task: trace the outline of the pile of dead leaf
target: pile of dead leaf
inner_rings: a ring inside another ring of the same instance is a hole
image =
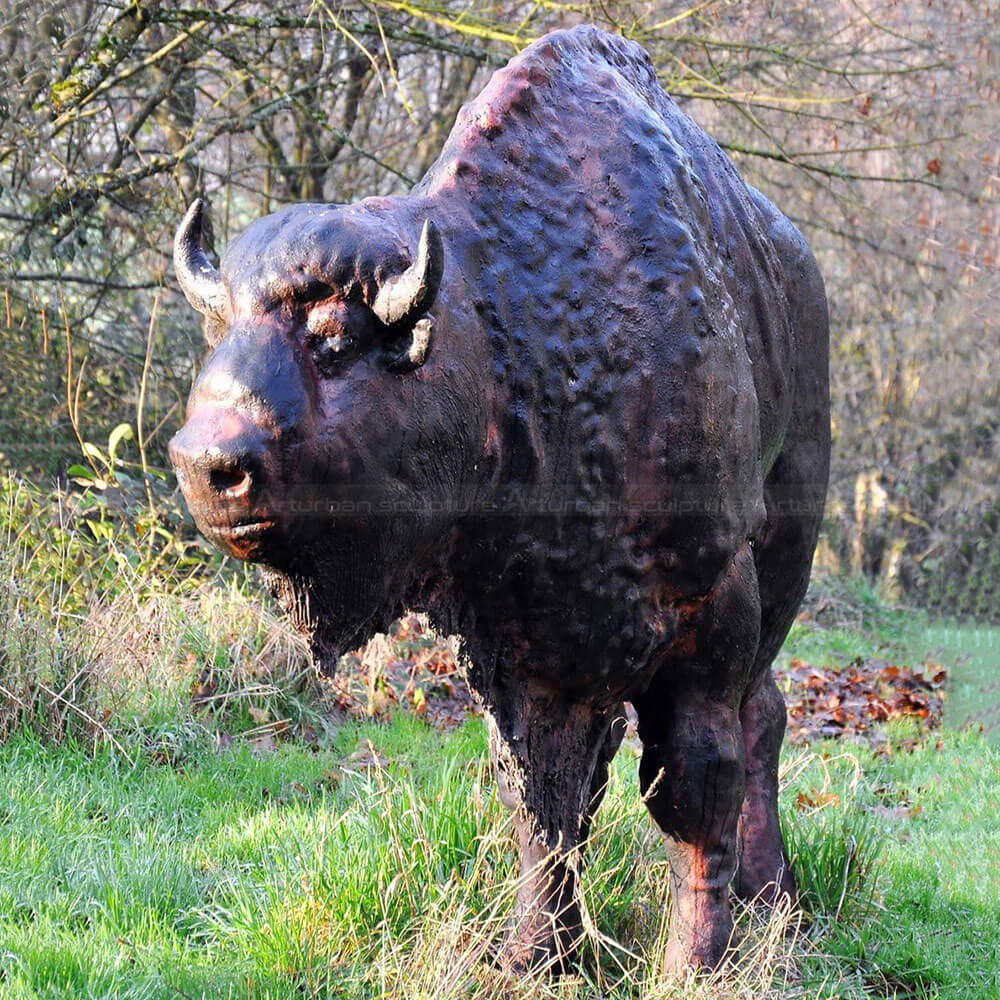
[[[785,667],[776,667],[775,675],[788,707],[788,738],[794,743],[809,743],[832,738],[859,738],[876,746],[887,740],[882,724],[892,719],[913,718],[930,730],[941,724],[947,671],[937,663],[926,663],[918,670],[876,659],[865,659],[858,657],[845,668],[819,667],[800,659],[792,659]]]
[[[474,708],[473,700],[458,665],[458,638],[437,636],[421,615],[410,614],[394,623],[388,634],[376,636],[360,649],[343,657],[339,663],[336,675],[330,682],[337,710],[347,717],[386,719],[401,708],[415,713],[437,727],[448,728],[461,724]]]
[[[923,729],[940,727],[947,671],[937,663],[927,663],[917,670],[882,660],[857,658],[844,667],[818,666],[796,658],[776,669],[776,678],[788,704],[788,739],[801,745],[833,738],[857,738],[879,747],[887,742],[884,722],[905,717],[919,721]],[[367,645],[342,659],[336,677],[330,682],[336,708],[346,717],[387,719],[399,710],[411,711],[444,728],[460,725],[476,707],[458,665],[458,639],[437,636],[422,616],[411,614],[395,623],[389,634],[374,637]]]
[[[389,720],[397,711],[413,712],[439,728],[457,727],[477,710],[459,665],[459,638],[435,634],[424,615],[410,614],[396,621],[387,634],[376,635],[363,647],[341,658],[335,678],[320,681],[322,703],[332,723],[345,718]],[[775,667],[776,679],[788,706],[787,736],[792,743],[807,744],[826,739],[851,738],[864,740],[879,748],[888,742],[884,722],[906,717],[920,721],[921,728],[932,729],[941,725],[946,669],[929,661],[917,670],[878,659],[857,658],[845,666],[818,666],[797,658]],[[253,706],[247,709],[257,727],[241,735],[271,745],[277,739],[295,736],[309,742],[318,735],[304,723],[294,734],[288,719],[272,720],[269,708]],[[215,672],[205,667],[191,687],[192,706],[204,709],[233,698],[233,692],[218,693]],[[630,741],[639,745],[630,708]],[[244,695],[256,690],[252,685],[237,693]],[[225,733],[220,739],[233,742]]]

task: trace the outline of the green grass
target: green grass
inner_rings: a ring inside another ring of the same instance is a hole
[[[921,631],[918,638],[929,658],[948,663],[951,673],[948,698],[945,704],[945,718],[951,727],[960,728],[969,724],[982,725],[989,742],[1000,743],[1000,626],[928,622]]]
[[[330,748],[315,753],[289,745],[259,756],[247,744],[216,754],[203,747],[177,768],[154,763],[149,753],[128,760],[113,751],[45,746],[24,734],[0,749],[0,998],[348,997],[499,996],[487,964],[473,960],[499,936],[512,898],[514,847],[487,768],[483,728],[477,720],[445,736],[402,714],[391,725],[346,726]],[[976,734],[947,734],[940,750],[932,739],[914,751],[879,757],[853,747],[787,754],[783,809],[810,926],[790,945],[743,913],[743,925],[765,943],[762,966],[736,972],[734,997],[1000,997],[1000,947],[996,922],[1000,884],[1000,754]],[[569,996],[655,997],[666,875],[663,852],[639,801],[633,753],[621,753],[589,859],[584,894],[600,935],[590,935],[578,976],[559,988]],[[672,996],[715,996],[712,985],[695,983]]]
[[[807,850],[795,866],[805,888],[810,887],[805,872],[843,870],[844,851],[836,852],[836,844],[857,843],[869,873],[856,884],[847,879],[849,897],[839,920],[832,919],[843,880],[827,879],[819,920],[825,932],[821,951],[836,958],[838,970],[847,982],[908,984],[909,996],[1000,997],[1000,934],[996,931],[1000,891],[1000,832],[994,820],[1000,809],[1000,752],[974,733],[947,733],[912,750],[880,756],[856,747],[830,747],[830,760],[816,759],[785,791],[783,803],[791,850],[802,844]],[[799,792],[827,787],[841,799],[813,814],[793,808]],[[819,784],[825,767],[834,771],[826,785]],[[820,975],[824,961],[813,960],[811,967]],[[824,854],[833,854],[833,864],[823,865]],[[803,902],[810,904],[817,896],[811,892]],[[904,727],[899,736],[913,737]],[[845,990],[844,996],[865,995]]]
[[[94,756],[75,748],[46,749],[29,738],[17,738],[0,751],[0,768],[6,779],[0,809],[0,995],[14,997],[57,996],[174,997],[188,993],[199,996],[287,996],[290,988],[314,989],[321,972],[325,982],[365,978],[355,967],[370,946],[363,933],[378,935],[384,919],[400,934],[420,915],[408,890],[392,892],[389,885],[400,872],[418,874],[425,905],[470,863],[476,847],[476,815],[455,797],[480,784],[479,769],[458,781],[455,773],[482,756],[478,733],[454,735],[441,762],[438,736],[403,716],[394,728],[379,733],[379,754],[391,755],[392,764],[384,772],[344,753],[364,741],[364,732],[343,733],[342,748],[315,754],[291,747],[258,758],[247,746],[218,755],[205,753],[181,769],[153,765],[146,756],[131,764],[105,751]]]
[[[886,604],[871,584],[864,580],[831,575],[814,575],[800,618],[793,626],[782,654],[829,665],[844,664],[856,658],[908,659],[917,654],[916,640],[927,619],[920,612]]]

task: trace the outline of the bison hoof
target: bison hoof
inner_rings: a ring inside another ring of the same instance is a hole
[[[528,976],[549,975],[562,976],[571,970],[578,948],[581,934],[569,932],[565,927],[556,930],[549,924],[543,927],[527,927],[523,924],[511,931],[493,963],[513,980]]]
[[[738,943],[732,933],[723,934],[709,932],[703,935],[696,935],[693,942],[683,940],[676,936],[669,937],[662,964],[662,970],[665,977],[672,978],[686,977],[691,971],[708,973],[727,967],[735,959]]]

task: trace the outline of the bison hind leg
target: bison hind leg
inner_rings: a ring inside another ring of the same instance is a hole
[[[796,888],[782,836],[778,807],[780,750],[786,726],[786,705],[772,675],[771,664],[787,634],[807,584],[812,550],[801,535],[806,528],[793,517],[783,518],[756,553],[762,606],[760,642],[750,680],[740,708],[746,763],[746,792],[739,820],[739,867],[733,887],[743,900],[775,904],[783,896],[795,902]]]
[[[739,820],[739,865],[734,885],[737,895],[748,902],[757,901],[773,905],[784,895],[793,903],[796,897],[796,887],[784,846],[778,813],[778,787],[779,753],[785,727],[786,710],[783,698],[768,668],[755,689],[745,700],[740,712],[746,759],[746,791]]]
[[[794,903],[797,893],[780,829],[778,806],[779,755],[786,724],[786,707],[772,675],[771,665],[787,635],[807,588],[821,518],[826,478],[826,465],[817,459],[817,447],[806,429],[791,434],[764,487],[768,516],[754,552],[761,604],[761,626],[760,639],[749,683],[740,710],[747,764],[745,797],[740,818],[740,865],[735,884],[736,893],[748,901],[776,902],[784,895]]]
[[[640,785],[647,808],[663,836],[670,866],[672,903],[664,969],[669,975],[691,968],[715,969],[729,960],[734,950],[734,928],[729,897],[738,857],[738,820],[745,793],[746,761],[739,710],[759,638],[760,610],[755,570],[748,544],[735,555],[729,569],[712,593],[691,608],[682,641],[664,657],[647,690],[635,700],[644,752],[640,764]]]

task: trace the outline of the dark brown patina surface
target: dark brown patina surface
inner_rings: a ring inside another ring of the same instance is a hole
[[[514,969],[570,955],[580,932],[575,881],[583,842],[621,736],[621,702],[636,704],[644,750],[640,771],[651,814],[667,840],[674,893],[667,966],[718,965],[730,944],[729,889],[770,900],[793,891],[777,820],[777,759],[786,713],[769,669],[805,590],[826,487],[829,448],[827,311],[821,276],[801,235],[763,196],[745,184],[720,149],[662,92],[646,54],[633,43],[584,27],[547,36],[518,55],[461,113],[438,161],[407,198],[370,198],[355,205],[297,205],[257,221],[228,246],[217,274],[199,249],[201,205],[193,206],[177,237],[178,274],[214,348],[191,394],[187,422],[171,444],[179,481],[203,532],[232,554],[264,563],[275,591],[327,667],[366,630],[384,626],[406,607],[427,608],[442,628],[463,633],[471,663],[469,682],[486,711],[503,800],[514,810],[526,873],[504,962]]]

